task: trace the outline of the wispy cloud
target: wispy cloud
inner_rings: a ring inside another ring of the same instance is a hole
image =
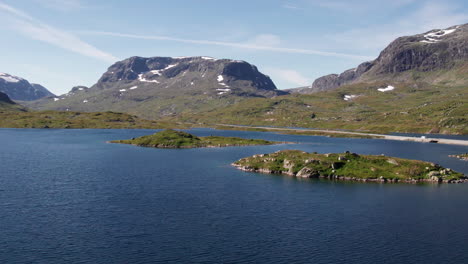
[[[84,4],[82,0],[34,0],[34,1],[43,6],[48,8],[57,10],[62,11],[66,11],[83,9],[86,5]]]
[[[278,47],[281,43],[281,39],[279,36],[272,34],[259,34],[247,42],[248,44],[258,46]]]
[[[83,41],[76,36],[70,33],[51,26],[36,19],[24,12],[11,6],[0,2],[0,13],[3,13],[0,18],[3,21],[11,25],[14,30],[29,38],[37,40],[86,56],[109,62],[115,62],[118,58],[95,47]]]
[[[302,8],[295,4],[291,3],[285,3],[281,6],[284,8],[294,10],[301,10]]]
[[[367,60],[372,57],[359,55],[324,51],[309,49],[305,49],[281,47],[276,47],[268,45],[263,45],[248,43],[232,42],[228,42],[208,40],[202,40],[179,38],[167,36],[157,35],[143,35],[120,33],[115,32],[99,31],[81,31],[82,34],[88,34],[106,36],[125,38],[137,39],[152,40],[171,41],[175,42],[195,44],[204,45],[209,45],[231,47],[236,48],[256,50],[276,52],[301,54],[325,56],[336,57],[360,60]]]
[[[413,3],[418,0],[398,0],[386,1],[364,0],[356,0],[352,1],[338,0],[303,0],[307,3],[315,7],[324,8],[340,12],[351,13],[363,13],[368,12],[375,9],[382,10],[386,10],[395,8],[399,8]]]
[[[306,86],[311,84],[312,80],[304,76],[298,72],[294,70],[289,69],[271,68],[265,68],[265,72],[272,76],[276,79],[280,79],[289,83],[293,85],[302,86]]]

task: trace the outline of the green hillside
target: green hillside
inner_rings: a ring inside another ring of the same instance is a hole
[[[290,95],[271,98],[264,98],[250,99],[228,107],[202,113],[194,114],[187,113],[173,120],[186,121],[209,124],[232,124],[274,126],[357,130],[377,132],[407,132],[459,134],[468,134],[468,99],[466,86],[454,86],[431,85],[423,83],[401,83],[393,84],[394,90],[383,92],[376,90],[382,87],[386,87],[387,83],[363,83],[344,86],[332,91],[315,93],[308,95]],[[344,95],[356,95],[356,97],[346,101]]]

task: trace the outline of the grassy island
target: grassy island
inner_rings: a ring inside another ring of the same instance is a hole
[[[268,154],[262,154],[244,158],[232,164],[238,168],[245,171],[278,174],[282,174],[304,178],[326,178],[331,179],[370,182],[406,182],[410,183],[427,182],[436,182],[457,183],[466,181],[466,177],[462,174],[454,171],[448,168],[444,168],[436,164],[428,162],[396,158],[392,157],[367,155],[359,155],[351,152],[332,154],[325,154],[309,153],[297,150],[286,150]]]
[[[168,129],[154,134],[126,140],[119,140],[111,141],[111,143],[120,143],[146,147],[165,148],[189,148],[212,147],[244,146],[257,145],[268,145],[277,144],[281,142],[275,142],[258,139],[247,139],[235,137],[225,137],[217,136],[199,137],[185,132]]]

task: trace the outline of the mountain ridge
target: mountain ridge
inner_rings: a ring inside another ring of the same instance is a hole
[[[445,29],[434,29],[427,32],[409,36],[400,37],[391,42],[379,55],[375,60],[361,63],[355,68],[349,69],[339,74],[330,74],[317,78],[310,87],[310,90],[302,88],[302,87],[288,90],[293,93],[313,93],[335,89],[343,85],[364,82],[374,81],[386,79],[386,80],[411,81],[426,81],[433,84],[445,82],[454,82],[454,85],[468,83],[468,78],[460,78],[463,80],[453,80],[453,76],[444,76],[443,71],[447,70],[458,69],[462,71],[467,71],[468,65],[466,62],[468,59],[468,24],[464,24],[449,27]],[[432,78],[426,74],[428,72],[440,72],[437,78]]]
[[[10,99],[14,100],[23,101],[31,101],[43,98],[49,96],[54,96],[54,94],[52,93],[43,86],[39,84],[31,83],[23,78],[12,75],[5,73],[0,73],[0,91],[8,95]]]

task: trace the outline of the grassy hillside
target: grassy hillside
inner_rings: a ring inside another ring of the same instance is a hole
[[[185,113],[176,120],[196,122],[210,124],[234,124],[315,128],[330,129],[343,129],[379,132],[408,132],[429,133],[468,134],[468,97],[466,93],[467,86],[458,86],[452,87],[422,83],[391,83],[396,88],[391,91],[381,92],[376,89],[388,86],[388,83],[379,82],[346,85],[335,90],[307,95],[293,95],[283,96],[267,99],[250,99],[228,107],[195,114]],[[348,101],[344,100],[345,95],[356,95],[356,97]]]
[[[187,127],[176,123],[145,120],[132,115],[112,112],[97,112],[93,113],[71,112],[48,111],[32,112],[4,111],[0,111],[0,127],[9,128],[149,128],[153,129],[162,128],[178,128]]]
[[[106,111],[123,112],[141,117],[147,119],[157,119],[165,117],[173,117],[182,114],[192,114],[211,111],[224,108],[230,105],[235,104],[246,99],[246,97],[231,95],[205,94],[203,90],[192,88],[182,92],[180,90],[170,89],[157,90],[150,86],[146,86],[140,85],[136,90],[129,90],[127,86],[121,86],[127,88],[125,92],[120,92],[114,89],[104,90],[97,90],[79,91],[75,92],[70,96],[62,96],[56,101],[51,98],[47,98],[32,102],[24,102],[27,107],[36,110],[54,110],[65,111],[70,108],[75,111],[84,112],[99,112]]]

